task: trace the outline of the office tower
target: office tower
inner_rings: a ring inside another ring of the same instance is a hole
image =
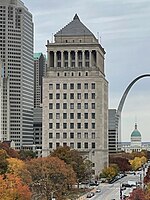
[[[1,59],[0,60],[0,142],[1,142],[3,138],[2,137],[2,121],[3,107],[2,108],[3,102],[3,65]]]
[[[108,103],[108,84],[105,78],[104,65],[104,58],[105,52],[101,45],[90,30],[81,22],[77,14],[76,14],[71,22],[55,34],[55,39],[54,43],[47,42],[48,61],[47,66],[47,73],[43,80],[43,112],[42,127],[43,125],[42,146],[43,156],[47,156],[51,151],[59,146],[70,146],[71,148],[79,150],[82,154],[84,156],[92,161],[93,171],[96,176],[108,163],[107,134]]]
[[[108,145],[109,153],[116,153],[118,150],[118,126],[116,114],[116,109],[109,109],[108,112]]]
[[[13,140],[15,143],[17,149],[23,148],[24,146],[33,145],[33,114],[34,92],[34,84],[33,80],[34,76],[33,55],[33,28],[32,15],[25,6],[23,2],[19,0],[0,0],[0,52],[4,67],[4,71],[3,108],[3,140]]]
[[[42,148],[42,108],[41,106],[42,102],[42,79],[44,75],[45,77],[46,71],[46,56],[41,53],[34,53],[34,109],[33,122],[34,140],[34,145],[35,145],[37,150]],[[39,153],[40,155],[40,150]]]

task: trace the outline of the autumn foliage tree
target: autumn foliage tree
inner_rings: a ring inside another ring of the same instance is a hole
[[[142,156],[143,157],[136,157],[132,160],[129,161],[133,170],[137,170],[139,168],[145,163],[146,163],[147,160],[146,157]]]
[[[0,176],[0,199],[3,200],[31,200],[31,193],[28,186],[23,184],[20,178],[16,176],[13,174],[5,174],[5,176],[1,175]]]
[[[87,168],[87,164],[89,163],[85,162],[85,159],[81,156],[80,152],[67,146],[63,147],[59,146],[61,147],[59,147],[52,152],[51,155],[52,156],[60,158],[60,159],[65,161],[65,163],[71,165],[73,169],[76,174],[77,178],[77,181],[78,183],[88,178],[87,175],[88,173],[89,175],[89,168]]]
[[[110,180],[115,177],[118,173],[118,169],[116,165],[112,165],[108,167],[105,167],[102,171],[101,175],[99,176],[103,177],[108,178],[106,179]]]
[[[6,160],[8,157],[8,156],[5,150],[1,149],[0,150],[0,174],[5,174],[7,170],[8,166],[8,161]]]
[[[9,146],[7,143],[1,143],[0,141],[0,149],[1,149],[5,150],[8,156],[11,157],[15,158],[19,158],[19,156],[18,152],[13,149],[10,147]]]
[[[21,178],[23,182],[24,183],[29,185],[31,182],[31,177],[30,173],[27,169],[27,167],[25,163],[23,161],[16,158],[9,158],[7,159],[8,163],[8,166],[7,173],[10,173]]]
[[[57,199],[62,199],[62,192],[64,192],[67,190],[68,186],[74,184],[76,180],[76,177],[74,172],[71,166],[68,165],[57,157],[53,157],[49,156],[50,157],[33,159],[27,162],[27,167],[31,174],[32,178],[32,187],[33,193],[38,195],[41,199],[45,197],[45,198],[49,199],[50,198],[52,193],[56,193]]]
[[[111,163],[109,164],[116,164],[118,166],[119,170],[123,172],[131,170],[131,166],[127,158],[122,157],[110,156],[109,162]]]
[[[131,200],[148,200],[145,195],[144,191],[140,188],[134,190],[133,191],[128,199]]]

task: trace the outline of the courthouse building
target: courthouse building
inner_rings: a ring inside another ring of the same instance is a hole
[[[51,43],[47,40],[47,54],[48,58],[47,73],[43,80],[43,97],[42,138],[42,150],[43,156],[48,156],[52,150],[57,148],[59,146],[69,146],[73,149],[79,150],[82,154],[84,156],[92,161],[93,170],[94,174],[98,174],[108,163],[108,143],[107,145],[108,135],[107,125],[108,121],[108,83],[105,78],[104,63],[104,58],[105,52],[98,40],[94,35],[80,20],[76,13],[72,21],[54,35],[54,42]]]

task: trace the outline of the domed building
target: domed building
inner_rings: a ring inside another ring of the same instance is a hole
[[[134,130],[131,134],[131,142],[130,147],[131,151],[140,152],[141,150],[142,145],[141,138],[141,134],[138,130],[137,128],[137,124],[135,124],[135,129]]]
[[[127,153],[136,152],[140,152],[142,149],[142,141],[141,134],[137,128],[137,124],[135,122],[135,128],[131,134],[131,139],[129,144],[129,142],[125,144],[122,145],[122,150],[126,152]]]

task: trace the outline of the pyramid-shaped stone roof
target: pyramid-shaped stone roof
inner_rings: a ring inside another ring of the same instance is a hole
[[[57,36],[94,36],[92,32],[81,22],[77,14],[76,13],[72,21],[59,31],[55,34],[55,38]]]

